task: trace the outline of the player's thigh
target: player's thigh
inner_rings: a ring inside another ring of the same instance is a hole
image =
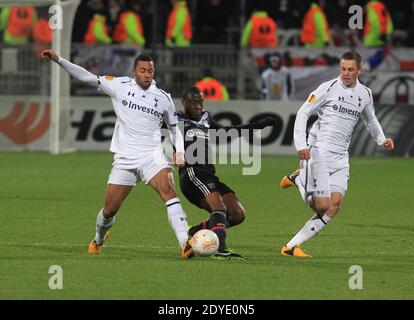
[[[139,183],[139,178],[136,170],[132,169],[122,169],[115,165],[111,170],[110,175],[109,175],[107,184],[127,186],[131,186],[131,187],[135,186],[138,181]]]
[[[111,170],[108,180],[105,198],[105,202],[104,213],[114,213],[118,210],[122,203],[129,193],[131,189],[135,186],[138,180],[136,170],[125,169],[121,169],[115,166]]]
[[[300,176],[301,182],[307,192],[312,194],[313,198],[330,198],[330,183],[329,170],[328,165],[325,158],[321,154],[319,148],[311,147],[311,160],[302,160],[300,163]],[[323,202],[327,199],[320,201]]]
[[[330,185],[331,193],[337,192],[342,194],[344,196],[346,192],[348,187],[349,175],[349,170],[348,157],[349,156],[345,155],[338,159],[335,159],[330,165],[330,172],[331,170],[330,179]]]
[[[150,152],[149,156],[142,160],[138,169],[139,177],[143,180],[145,184],[149,184],[158,188],[164,186],[164,182],[170,182],[168,173],[172,171],[172,167],[171,166],[166,159],[164,154],[162,150],[157,149],[152,152]],[[167,183],[166,186],[170,186],[170,183]]]
[[[218,210],[223,207],[220,193],[218,187],[218,178],[214,175],[203,170],[192,167],[187,167],[182,172],[180,176],[180,184],[181,190],[185,197],[192,203],[199,207],[209,211]],[[213,192],[214,194],[210,196]]]
[[[176,197],[175,185],[172,173],[170,167],[165,167],[155,174],[148,182],[148,183],[161,197],[165,202]]]

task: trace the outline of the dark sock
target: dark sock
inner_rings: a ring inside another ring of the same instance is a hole
[[[189,231],[189,235],[192,236],[197,232],[203,229],[206,229],[210,228],[208,226],[209,220],[205,220],[199,224],[191,227]]]
[[[223,211],[212,211],[209,219],[208,222],[209,229],[216,233],[218,237],[219,241],[219,246],[218,250],[219,252],[223,252],[227,248],[225,240],[226,240],[226,236],[227,230],[226,232],[226,227],[228,224],[226,217],[226,213]]]

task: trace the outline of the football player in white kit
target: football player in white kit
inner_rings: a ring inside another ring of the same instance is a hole
[[[340,61],[340,77],[322,84],[313,92],[309,96],[307,100],[298,111],[294,127],[294,142],[300,161],[300,169],[283,178],[280,183],[281,188],[287,188],[296,185],[304,202],[312,208],[315,214],[293,238],[281,249],[281,255],[288,256],[310,257],[299,246],[315,235],[339,212],[342,200],[347,190],[347,185],[349,177],[349,163],[348,150],[353,130],[359,118],[362,117],[365,125],[374,140],[388,150],[394,150],[394,144],[392,138],[386,138],[375,114],[371,90],[358,81],[358,76],[362,73],[361,62],[361,57],[357,52],[352,51],[342,54]],[[319,117],[313,125],[307,139],[306,134],[307,122],[310,116],[316,112]]]
[[[183,167],[185,163],[183,138],[177,125],[178,121],[175,106],[170,95],[157,87],[154,79],[154,64],[151,56],[139,55],[135,60],[132,72],[135,78],[123,77],[97,76],[59,56],[52,50],[44,50],[40,55],[57,63],[72,76],[97,88],[110,96],[117,118],[114,129],[110,150],[115,154],[112,168],[108,181],[104,206],[99,212],[97,217],[95,238],[90,242],[88,249],[89,254],[97,254],[101,253],[101,247],[108,236],[108,231],[115,222],[115,215],[120,208],[122,203],[137,182],[143,181],[157,191],[165,203],[170,224],[175,233],[183,255],[187,258],[187,250],[192,250],[187,242],[188,238],[188,225],[186,215],[176,194],[171,168],[165,157],[162,146],[160,129],[164,120],[168,125],[171,139],[175,145],[176,151],[173,161],[176,166]]]

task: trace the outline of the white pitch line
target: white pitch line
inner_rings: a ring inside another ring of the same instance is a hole
[[[42,247],[86,247],[89,245],[87,244],[76,244],[60,243],[62,244],[54,243],[50,244],[46,243],[22,243],[4,242],[0,242],[0,246],[18,246],[27,247],[31,246]],[[137,249],[141,248],[160,249],[173,249],[176,247],[168,246],[157,246],[135,245],[105,245],[105,247],[110,248],[124,248],[129,249],[133,248]]]

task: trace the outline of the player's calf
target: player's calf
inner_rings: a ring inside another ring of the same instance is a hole
[[[219,246],[218,250],[219,252],[223,251],[227,248],[225,240],[226,240],[227,231],[227,227],[226,227],[228,223],[226,217],[226,212],[222,211],[212,211],[209,221],[209,229],[217,234],[217,235],[219,239]]]

